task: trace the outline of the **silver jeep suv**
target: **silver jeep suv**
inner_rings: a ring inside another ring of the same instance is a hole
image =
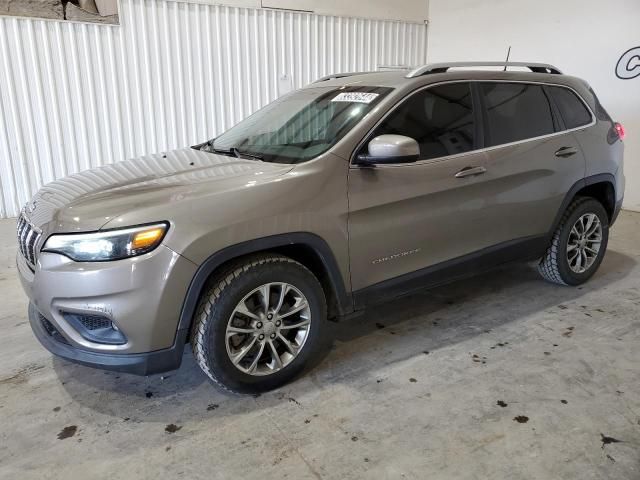
[[[605,254],[609,230],[621,206],[624,191],[622,127],[610,118],[587,83],[545,64],[434,64],[407,71],[342,74],[324,78],[273,102],[217,138],[197,146],[122,162],[70,176],[43,187],[25,207],[18,221],[18,272],[30,301],[29,315],[34,334],[51,353],[85,365],[146,375],[179,367],[186,342],[191,344],[197,362],[210,379],[227,390],[249,393],[272,389],[295,377],[322,349],[331,320],[345,318],[366,307],[424,287],[446,282],[511,261],[540,259],[539,271],[546,280],[565,285],[579,285],[595,273]],[[500,65],[506,71],[469,68]]]

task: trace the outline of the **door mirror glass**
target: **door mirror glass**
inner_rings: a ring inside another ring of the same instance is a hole
[[[361,165],[389,164],[414,162],[418,160],[420,153],[420,149],[416,140],[407,136],[392,134],[385,134],[373,138],[368,144],[368,154],[360,154],[357,158],[357,163]]]

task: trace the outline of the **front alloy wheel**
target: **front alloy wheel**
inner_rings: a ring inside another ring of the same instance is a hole
[[[271,253],[246,257],[230,265],[211,280],[200,301],[191,334],[191,343],[195,358],[203,372],[219,387],[235,393],[258,393],[276,388],[293,379],[325,350],[326,308],[324,292],[317,278],[306,267],[290,258]]]
[[[289,365],[298,355],[304,346],[309,335],[311,320],[311,312],[308,301],[302,292],[289,283],[273,282],[256,287],[238,303],[230,317],[226,330],[226,349],[231,361],[241,372],[256,376],[274,374]]]

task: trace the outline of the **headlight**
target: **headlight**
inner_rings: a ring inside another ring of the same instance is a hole
[[[116,260],[135,256],[150,252],[160,244],[168,228],[168,224],[164,223],[91,233],[63,234],[56,234],[49,237],[41,251],[62,254],[76,261],[103,261]]]

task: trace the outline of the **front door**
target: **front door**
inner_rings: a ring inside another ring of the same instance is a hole
[[[495,228],[498,219],[486,208],[486,154],[477,150],[479,135],[474,113],[474,103],[469,84],[465,82],[456,82],[429,87],[412,94],[391,111],[368,137],[367,141],[381,134],[398,134],[414,138],[420,146],[420,159],[414,163],[390,165],[379,165],[374,168],[351,166],[348,179],[349,203],[349,228],[352,286],[355,291],[477,251],[497,243]]]

